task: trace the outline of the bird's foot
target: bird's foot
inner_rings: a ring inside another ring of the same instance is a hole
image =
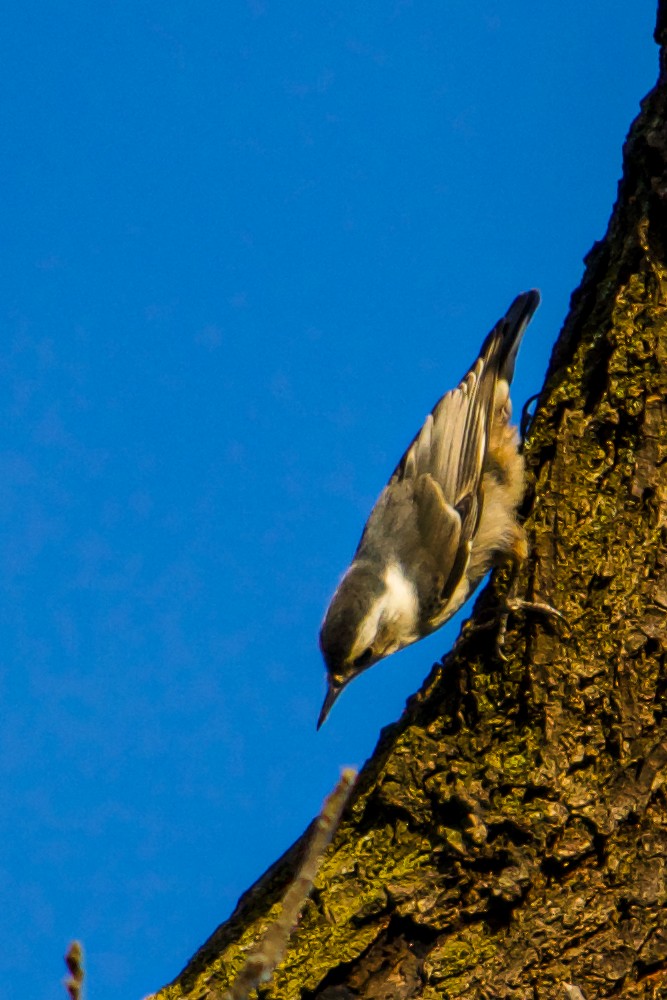
[[[510,613],[522,612],[531,612],[559,620],[569,629],[569,623],[564,615],[557,609],[546,602],[538,601],[529,601],[516,597],[508,597],[504,602],[504,607],[501,614],[500,624],[496,640],[496,651],[499,658],[505,661],[507,660],[503,650],[509,618]]]

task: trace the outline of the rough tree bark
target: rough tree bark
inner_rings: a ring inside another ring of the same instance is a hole
[[[586,998],[667,998],[667,714],[667,113],[667,0],[661,0],[655,39],[662,45],[660,77],[632,128],[624,149],[624,174],[606,238],[593,248],[554,353],[527,447],[531,484],[525,507],[532,552],[522,580],[524,594],[546,596],[567,615],[571,631],[518,615],[509,622],[505,663],[496,657],[494,631],[465,629],[453,652],[435,668],[398,723],[387,729],[364,771],[281,967],[260,995],[275,998],[543,998],[577,995],[563,984],[576,984]],[[163,1000],[206,998],[233,979],[249,946],[276,913],[303,846],[303,838],[242,897],[233,916],[214,933],[174,983],[157,994]],[[501,573],[476,604],[475,617],[485,617],[505,582]]]

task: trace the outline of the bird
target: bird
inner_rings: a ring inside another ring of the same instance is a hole
[[[382,659],[436,631],[460,609],[492,567],[509,561],[515,575],[529,552],[525,532],[516,515],[526,484],[518,430],[511,424],[510,388],[521,338],[541,300],[538,289],[519,294],[483,342],[478,358],[458,385],[440,398],[405,452],[370,513],[353,559],[334,593],[322,622],[319,641],[326,669],[327,691],[317,724],[318,731],[343,689],[357,676]]]

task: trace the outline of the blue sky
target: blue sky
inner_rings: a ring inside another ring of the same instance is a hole
[[[544,297],[516,365],[515,408],[540,387],[551,348],[591,244],[603,236],[620,173],[622,140],[657,72],[653,0],[565,2],[276,2],[268,0],[23,3],[6,6],[1,31],[3,332],[0,360],[1,660],[0,981],[18,983],[33,1000],[57,996],[64,949],[74,935],[85,943],[91,1000],[137,998],[169,981],[232,908],[241,892],[303,831],[344,764],[360,764],[456,634],[457,623],[372,669],[345,692],[320,734],[314,730],[325,687],[316,634],[327,600],[353,551],[370,506],[426,413],[467,368],[487,331],[518,291],[537,285]]]

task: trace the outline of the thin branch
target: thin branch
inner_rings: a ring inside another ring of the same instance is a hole
[[[207,1000],[246,1000],[250,992],[256,989],[260,983],[268,981],[284,955],[291,935],[296,925],[305,901],[311,890],[323,856],[334,835],[358,773],[353,768],[345,768],[334,790],[327,798],[316,822],[300,868],[287,890],[282,902],[282,911],[276,920],[269,926],[228,991],[223,994],[216,990],[208,991]]]

